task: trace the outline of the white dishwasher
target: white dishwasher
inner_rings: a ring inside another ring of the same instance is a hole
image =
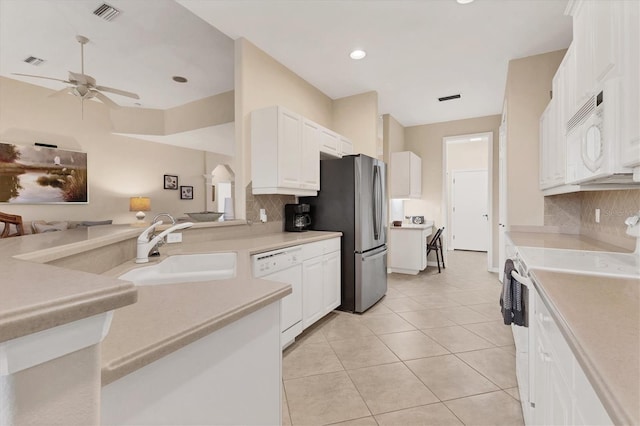
[[[281,330],[281,344],[283,349],[292,343],[302,331],[302,268],[301,253],[303,249],[298,246],[256,254],[251,256],[253,277],[262,279],[290,284],[293,292],[281,300],[281,312],[280,316]]]

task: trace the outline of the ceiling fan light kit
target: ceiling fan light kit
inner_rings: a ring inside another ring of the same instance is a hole
[[[106,92],[135,99],[140,99],[138,95],[134,93],[105,86],[97,85],[94,78],[84,73],[84,45],[90,41],[87,37],[77,34],[76,39],[80,45],[81,51],[81,73],[76,73],[69,71],[69,78],[65,80],[49,77],[25,74],[17,73],[11,73],[14,75],[37,78],[47,79],[61,82],[72,85],[56,92],[50,96],[55,96],[63,94],[71,94],[80,98],[82,103],[87,99],[95,98],[111,108],[120,108],[118,104],[101,92]]]

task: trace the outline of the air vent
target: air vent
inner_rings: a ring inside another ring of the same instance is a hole
[[[592,114],[596,107],[596,96],[592,96],[574,115],[567,123],[566,130],[567,128],[567,134],[571,133],[574,129],[585,121],[588,116]]]
[[[25,59],[24,58],[24,62],[35,66],[41,65],[46,60],[37,57],[31,56],[30,56]]]
[[[455,94],[457,95],[452,95],[444,97],[441,97],[437,99],[441,102],[446,101],[457,99],[461,98],[461,95],[459,94]]]
[[[117,9],[105,3],[104,3],[92,12],[93,14],[101,18],[106,21],[113,21],[121,12]]]

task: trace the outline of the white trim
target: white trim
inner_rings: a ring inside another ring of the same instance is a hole
[[[463,139],[468,139],[480,137],[486,137],[488,140],[487,156],[488,154],[487,169],[488,218],[489,224],[487,260],[487,270],[491,270],[493,262],[493,248],[494,244],[493,237],[493,141],[494,137],[493,132],[482,132],[475,133],[443,137],[442,148],[443,153],[442,160],[442,194],[441,215],[445,229],[445,239],[447,247],[444,251],[444,258],[452,246],[450,238],[452,234],[449,224],[449,220],[450,216],[449,211],[450,207],[449,204],[449,178],[447,168],[447,149],[448,143],[461,143]]]

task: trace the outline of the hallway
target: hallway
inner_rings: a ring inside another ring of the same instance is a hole
[[[523,425],[515,375],[515,352],[511,329],[502,323],[498,300],[501,287],[496,275],[486,271],[486,253],[449,251],[447,266],[439,275],[436,267],[430,267],[416,276],[390,274],[386,297],[362,316],[334,311],[302,334],[294,344],[283,352],[283,424],[304,425],[336,424],[355,425]]]

